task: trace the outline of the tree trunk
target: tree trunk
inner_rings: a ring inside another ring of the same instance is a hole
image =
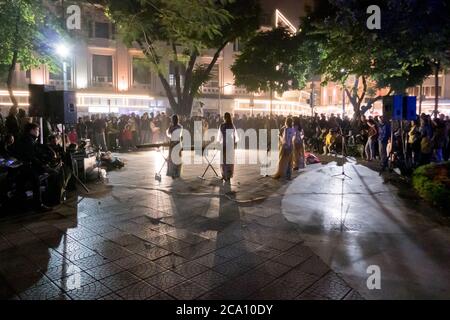
[[[12,62],[11,63],[8,72],[7,82],[7,86],[10,98],[14,107],[18,109],[18,102],[15,96],[14,97],[13,86],[13,78],[17,62],[18,54],[18,50],[15,50],[13,54]]]
[[[7,86],[10,98],[14,107],[18,109],[18,102],[15,96],[14,97],[13,86],[13,78],[18,58],[18,52],[19,30],[21,14],[20,8],[19,8],[17,13],[15,29],[15,41],[14,46],[15,46],[11,63],[9,67],[7,81]]]
[[[438,116],[439,98],[439,79],[440,63],[438,60],[435,67],[435,106],[434,113],[436,119]]]

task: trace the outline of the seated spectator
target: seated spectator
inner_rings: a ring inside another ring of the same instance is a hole
[[[51,209],[43,204],[41,190],[41,182],[40,178],[42,174],[51,171],[40,159],[40,155],[38,149],[38,140],[40,132],[40,129],[38,125],[34,123],[27,123],[24,129],[24,132],[15,149],[15,153],[18,159],[22,161],[24,164],[21,170],[19,181],[17,183],[18,194],[19,198],[26,198],[25,191],[26,183],[30,182],[32,186],[33,196],[33,208],[40,212],[50,211]]]

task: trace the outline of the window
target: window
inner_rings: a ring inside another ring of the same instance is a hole
[[[211,70],[209,80],[202,86],[209,88],[219,88],[219,65],[217,64],[215,64],[213,68]],[[208,66],[209,65],[204,65],[202,66],[206,69]]]
[[[150,71],[149,66],[146,62],[145,59],[134,57],[132,62],[133,64],[133,84],[137,85],[141,85],[150,84],[151,82],[151,75]]]
[[[176,86],[175,71],[175,62],[173,61],[171,61],[169,65],[169,85],[174,87]],[[179,63],[179,67],[180,79],[180,84],[182,88],[183,86],[183,80],[186,70],[185,64]]]
[[[30,79],[31,77],[31,70],[26,70],[25,77],[26,75],[26,79]]]
[[[110,25],[109,23],[95,22],[94,21],[95,38],[111,39],[110,38],[110,31],[109,29]]]
[[[240,39],[238,38],[234,41],[233,46],[233,50],[234,52],[238,52],[241,51],[241,46]]]
[[[54,80],[63,81],[64,79],[63,69],[63,65],[61,64],[58,65],[59,71],[60,72],[54,73],[49,72],[49,78],[50,80]],[[71,67],[68,65],[67,64],[66,71],[67,81],[71,81]]]
[[[109,23],[107,22],[103,22],[91,21],[88,23],[89,31],[89,37],[92,38],[113,39],[113,35],[115,31],[115,27]]]
[[[98,55],[93,55],[92,64],[92,69],[93,83],[112,83],[112,56]]]

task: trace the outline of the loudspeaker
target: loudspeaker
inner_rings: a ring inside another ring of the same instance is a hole
[[[394,95],[396,96],[388,96],[383,98],[383,114],[386,119],[398,120],[402,120],[403,114],[403,96],[399,95]]]
[[[48,97],[49,105],[49,114],[51,119],[53,123],[58,124],[71,124],[73,125],[77,123],[77,116],[76,95],[74,91],[53,91],[47,93]]]
[[[49,104],[47,92],[48,93],[55,90],[55,86],[29,84],[29,91],[30,92],[29,99],[29,117],[40,117],[49,118],[49,107],[48,109]]]
[[[417,120],[417,97],[413,96],[405,96],[403,99],[403,118],[406,120],[410,121]]]

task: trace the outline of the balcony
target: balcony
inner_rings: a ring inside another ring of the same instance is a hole
[[[55,86],[56,89],[64,89],[64,80],[56,79],[50,79],[49,81],[49,85],[54,86]],[[67,80],[67,88],[72,88],[72,82],[71,80]]]
[[[113,87],[112,76],[94,76],[92,80],[92,83],[93,87],[110,88],[112,88]]]

